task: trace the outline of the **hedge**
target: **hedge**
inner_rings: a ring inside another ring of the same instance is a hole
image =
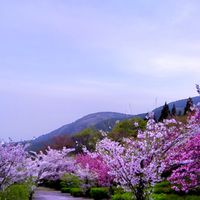
[[[128,192],[121,194],[119,193],[115,194],[112,196],[112,200],[133,200],[134,198],[132,193]]]
[[[100,188],[91,188],[90,191],[90,197],[91,197],[96,200],[99,200],[109,198],[109,189],[107,188],[102,188],[104,187]]]
[[[152,197],[153,200],[199,200],[200,198],[200,196],[198,195],[185,195],[171,194],[167,194],[161,193],[163,194],[153,194]]]
[[[64,193],[70,193],[71,188],[63,187],[62,189],[61,187],[61,192]]]
[[[60,187],[63,188],[76,188],[81,187],[82,181],[79,179],[80,178],[72,174],[65,174],[62,178],[60,182]]]
[[[9,186],[5,191],[1,192],[0,193],[0,200],[29,200],[31,193],[31,191],[28,185],[24,184],[16,184]]]
[[[77,197],[83,197],[84,195],[84,193],[81,188],[70,188],[70,192],[72,196]]]

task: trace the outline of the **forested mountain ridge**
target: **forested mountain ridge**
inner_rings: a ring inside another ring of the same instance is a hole
[[[30,148],[35,150],[35,147],[39,148],[45,144],[46,145],[50,144],[52,140],[56,137],[65,135],[70,136],[71,136],[87,128],[92,128],[98,130],[102,130],[108,132],[112,130],[117,121],[121,121],[127,119],[138,117],[144,119],[146,115],[146,113],[135,115],[126,114],[113,112],[97,112],[99,113],[95,113],[87,115],[69,124],[67,124],[49,133],[40,136],[34,140],[33,140],[29,143],[31,143]],[[185,106],[187,101],[187,99],[183,99],[178,101],[170,102],[168,105],[170,110],[172,109],[173,105],[175,105],[177,110],[177,114],[179,113],[183,114]],[[157,119],[159,118],[163,106],[161,106],[153,110]],[[200,97],[198,96],[192,98],[194,104],[200,102]]]

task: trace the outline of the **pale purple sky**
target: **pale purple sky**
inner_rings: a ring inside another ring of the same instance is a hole
[[[102,111],[110,111],[135,114],[149,111],[167,102],[197,95],[195,89],[195,83],[199,83],[200,65],[200,0],[170,0],[166,1],[154,0],[118,0],[25,0],[0,0],[0,91],[1,95],[0,102],[0,138],[6,139],[10,137],[16,140],[32,138],[48,132],[90,113]]]

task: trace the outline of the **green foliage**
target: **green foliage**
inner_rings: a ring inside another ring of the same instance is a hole
[[[139,129],[144,130],[145,130],[146,126],[146,121],[142,119],[138,118],[133,118],[131,119],[127,119],[120,122],[115,125],[112,130],[111,133],[107,134],[109,135],[107,136],[116,141],[122,141],[122,138],[125,137],[136,137]],[[137,126],[136,127],[136,122],[139,125]]]
[[[165,102],[164,106],[163,106],[159,120],[160,121],[164,121],[162,120],[166,119],[170,117],[170,112],[168,104]]]
[[[31,191],[28,185],[26,184],[14,184],[9,187],[4,191],[0,193],[0,200],[29,200],[30,196],[30,191]]]
[[[102,188],[104,187],[100,188],[91,188],[90,191],[90,195],[93,199],[98,200],[109,198],[109,189],[107,188]]]
[[[82,182],[79,178],[79,177],[76,176],[72,174],[65,174],[62,178],[60,183],[60,187],[63,188],[77,188],[81,186]]]
[[[200,199],[199,195],[186,195],[170,194],[166,194],[160,193],[162,194],[153,194],[152,197],[153,200],[198,200]]]
[[[172,111],[171,112],[172,116],[176,116],[177,114],[176,108],[175,104],[173,104]]]
[[[119,187],[113,187],[111,188],[112,194],[123,194],[125,192],[123,188]]]
[[[153,193],[152,195],[152,199],[155,200],[198,200],[200,199],[199,194],[199,190],[197,190],[192,193],[192,192],[188,194],[182,193],[178,193],[170,188],[172,187],[168,181],[164,181],[160,183],[157,183],[154,187]]]
[[[96,144],[98,140],[102,138],[102,136],[100,132],[94,129],[88,128],[76,134],[72,137],[72,141],[73,139],[74,143],[77,143],[76,147],[75,145],[76,153],[82,153],[82,147],[84,146],[89,150],[93,150],[91,151],[95,150]]]
[[[185,115],[190,112],[191,112],[191,107],[193,106],[193,102],[192,98],[189,97],[187,100],[186,105],[184,109],[184,115]]]
[[[166,193],[167,194],[171,194],[175,193],[175,191],[171,189],[171,185],[168,181],[164,181],[160,183],[157,183],[154,187],[154,188],[153,192],[157,194]]]
[[[121,194],[119,193],[112,196],[112,200],[133,200],[134,198],[132,193],[128,192]]]
[[[63,193],[70,193],[71,188],[63,187],[61,189],[62,194]]]
[[[70,191],[71,195],[75,197],[83,197],[84,195],[84,193],[81,188],[71,188]]]

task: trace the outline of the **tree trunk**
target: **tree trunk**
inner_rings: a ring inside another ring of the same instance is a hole
[[[135,194],[136,200],[145,200],[145,195],[144,190],[145,188],[142,180],[140,180],[140,182],[135,191]]]

